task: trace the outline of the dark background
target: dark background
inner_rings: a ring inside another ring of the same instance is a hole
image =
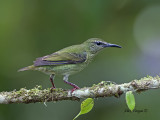
[[[81,87],[88,86],[99,83],[101,81],[113,81],[119,84],[150,75],[154,76],[159,75],[160,71],[160,4],[159,0],[109,0],[48,0],[44,1],[38,0],[0,0],[0,69],[0,91],[11,91],[15,89],[19,90],[20,88],[25,87],[28,89],[35,87],[37,85],[41,85],[45,88],[51,87],[49,76],[39,72],[29,71],[17,73],[17,70],[21,68],[32,64],[35,58],[50,54],[58,50],[71,45],[81,43],[86,40],[93,37],[101,38],[108,42],[118,44],[124,47],[123,49],[107,48],[97,55],[91,64],[81,72],[70,77],[69,80],[73,82]],[[136,104],[136,110],[142,110],[147,109],[147,112],[137,113],[136,112],[132,113],[124,112],[127,108],[124,94],[118,99],[113,97],[109,98],[101,98],[95,99],[95,105],[92,111],[86,115],[80,116],[78,120],[95,120],[118,119],[128,120],[137,119],[143,119],[147,120],[159,118],[160,104],[160,100],[159,90],[150,90],[137,95],[135,92]],[[78,113],[80,109],[80,102],[65,101],[55,103],[53,102],[47,103],[47,108],[43,103],[25,104],[0,105],[0,120],[72,120]],[[62,77],[56,76],[55,85],[60,88],[71,89],[71,87],[63,83]]]

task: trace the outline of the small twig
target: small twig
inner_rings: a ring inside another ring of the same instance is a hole
[[[71,92],[71,91],[64,90],[60,88],[52,90],[52,93],[50,89],[46,89],[42,90],[41,86],[38,86],[32,89],[27,90],[26,88],[22,88],[18,91],[4,92],[0,92],[0,104],[22,103],[26,103],[45,102],[55,101],[68,100],[74,100],[72,101],[78,100],[78,101],[82,98],[86,98],[90,97],[94,98],[101,97],[109,97],[111,96],[120,97],[120,95],[127,92],[128,91],[136,92],[140,92],[151,89],[159,88],[160,86],[160,78],[159,76],[155,77],[148,76],[139,80],[134,80],[128,83],[120,84],[108,84],[108,82],[104,81],[103,81],[96,85],[94,85],[91,87],[86,87],[76,90],[72,93]]]

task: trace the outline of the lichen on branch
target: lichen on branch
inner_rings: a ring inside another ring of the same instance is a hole
[[[27,103],[46,102],[54,101],[69,100],[74,100],[72,101],[78,100],[78,102],[81,98],[85,98],[92,97],[90,98],[107,97],[112,97],[110,96],[120,97],[120,95],[127,92],[128,91],[136,92],[140,92],[151,89],[155,89],[160,87],[160,77],[158,76],[154,77],[149,76],[142,78],[139,80],[134,80],[128,83],[120,84],[116,84],[108,83],[107,81],[103,81],[96,85],[95,84],[91,87],[86,87],[76,90],[75,90],[72,94],[70,90],[64,90],[60,88],[58,88],[51,90],[50,88],[46,89],[42,89],[42,87],[40,86],[36,86],[35,88],[27,90],[26,88],[21,88],[20,90],[16,91],[16,90],[8,92],[0,92],[0,104],[22,103]]]

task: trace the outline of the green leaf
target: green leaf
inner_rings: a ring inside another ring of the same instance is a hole
[[[135,106],[135,99],[133,94],[132,91],[128,91],[126,94],[126,102],[128,107],[132,112],[134,110]]]
[[[82,102],[81,105],[81,110],[77,116],[72,120],[74,120],[80,116],[80,115],[85,114],[92,110],[92,109],[94,105],[94,100],[92,98],[88,98]]]

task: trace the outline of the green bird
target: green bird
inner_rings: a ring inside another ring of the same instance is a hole
[[[111,44],[104,41],[98,38],[91,38],[81,44],[77,45],[70,46],[60,50],[54,53],[38,58],[35,60],[33,65],[21,69],[18,71],[33,70],[40,71],[50,75],[50,80],[52,84],[52,89],[56,88],[54,84],[54,79],[55,75],[61,75],[65,76],[63,78],[64,82],[74,87],[71,91],[73,92],[75,90],[80,88],[76,85],[68,81],[68,77],[71,75],[81,71],[82,70],[89,64],[97,53],[104,48],[110,47],[114,47],[121,48],[121,46],[115,44]]]

